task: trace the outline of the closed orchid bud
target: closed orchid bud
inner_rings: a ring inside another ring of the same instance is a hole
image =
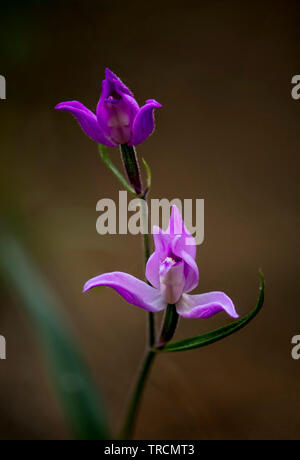
[[[108,67],[105,71],[105,78],[102,83],[102,89],[100,98],[97,106],[96,115],[82,104],[77,101],[62,102],[55,107],[58,110],[65,110],[69,112],[76,118],[86,135],[96,142],[108,146],[113,147],[124,144],[131,146],[136,146],[144,141],[151,135],[154,130],[154,109],[162,107],[159,103],[153,99],[147,100],[145,105],[140,108],[132,93],[127,87]]]

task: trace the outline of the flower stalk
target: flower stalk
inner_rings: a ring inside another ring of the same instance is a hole
[[[172,338],[176,330],[179,316],[177,314],[175,305],[168,305],[165,314],[158,342],[155,346],[154,340],[151,349],[146,349],[146,354],[142,365],[131,401],[129,407],[124,426],[121,433],[121,439],[131,439],[138,413],[138,411],[143,393],[154,359],[156,355],[156,350],[161,350]],[[149,317],[151,325],[152,318],[154,321],[154,316],[151,312],[152,317]]]
[[[123,427],[120,438],[126,440],[131,439],[133,432],[141,399],[145,386],[147,379],[153,363],[154,358],[156,354],[154,350],[149,349],[146,353],[141,369],[139,373],[138,378],[132,398],[129,407],[125,421],[124,427]]]
[[[135,191],[136,195],[141,195],[143,190],[141,175],[136,152],[135,148],[126,144],[121,144],[120,146],[121,156],[123,163],[129,182]]]
[[[157,349],[162,349],[173,337],[176,330],[178,324],[179,316],[176,310],[176,306],[171,304],[170,303],[165,311],[165,313],[164,318],[159,338],[158,342],[156,346]]]
[[[149,190],[147,190],[147,193],[144,193],[141,199],[142,207],[142,226],[144,233],[143,237],[144,249],[144,263],[146,268],[148,260],[150,256],[150,246],[148,228],[148,212],[147,195]],[[148,312],[148,339],[149,347],[152,348],[155,343],[155,320],[153,312]]]
[[[155,327],[155,318],[153,312],[148,312],[148,344],[146,347],[146,352],[134,391],[129,407],[121,435],[121,439],[130,439],[133,433],[143,392],[156,354],[154,350],[156,338]],[[148,182],[146,191],[142,194],[143,190],[139,164],[135,148],[122,143],[120,147],[123,163],[130,184],[134,189],[137,195],[141,195],[142,207],[142,227],[144,230],[143,240],[144,252],[144,263],[146,268],[146,266],[150,256],[150,246],[148,230],[148,208],[147,197],[150,186]]]
[[[148,312],[148,343],[143,361],[128,409],[124,425],[120,437],[122,439],[130,439],[133,433],[143,392],[154,360],[155,354],[154,350],[156,337],[155,330],[155,320],[153,312]],[[135,148],[126,144],[121,144],[120,149],[123,165],[130,185],[134,190],[137,196],[140,196],[142,204],[142,226],[144,230],[143,240],[144,252],[144,260],[145,268],[150,256],[150,248],[149,235],[147,230],[148,224],[148,210],[147,197],[150,184],[147,184],[147,188],[143,193],[143,187],[138,159]]]

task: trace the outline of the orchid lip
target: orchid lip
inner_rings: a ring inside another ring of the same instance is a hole
[[[164,299],[170,304],[175,304],[180,298],[183,292],[184,287],[185,283],[184,272],[184,265],[182,261],[176,262],[172,257],[166,257],[160,265],[159,271],[160,287],[160,291]]]

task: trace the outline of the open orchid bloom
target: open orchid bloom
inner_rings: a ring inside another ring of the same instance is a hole
[[[96,142],[108,146],[113,147],[123,144],[127,144],[131,146],[135,146],[141,143],[151,135],[155,127],[154,120],[154,108],[161,108],[161,104],[152,99],[146,101],[146,104],[140,108],[132,93],[120,79],[111,71],[107,68],[105,71],[105,78],[102,83],[102,92],[97,106],[96,115],[82,104],[77,101],[62,102],[55,107],[58,110],[65,110],[69,112],[76,118],[86,135]]]
[[[99,286],[108,286],[117,291],[125,300],[134,305],[151,312],[157,312],[166,308],[168,304],[175,305],[178,315],[187,318],[207,318],[223,310],[233,318],[238,318],[233,302],[225,293],[216,291],[202,294],[193,295],[187,294],[198,285],[199,275],[197,265],[195,261],[196,247],[194,239],[188,231],[185,226],[178,208],[173,206],[168,230],[164,231],[158,227],[154,228],[155,251],[149,259],[146,268],[146,277],[152,286],[127,273],[119,272],[106,273],[91,279],[84,285],[84,292]]]

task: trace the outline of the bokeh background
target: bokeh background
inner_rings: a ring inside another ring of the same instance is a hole
[[[232,297],[240,314],[245,314],[254,307],[258,293],[258,268],[262,267],[266,280],[266,300],[262,312],[246,329],[210,347],[188,352],[160,356],[155,363],[143,401],[135,435],[137,439],[296,439],[300,432],[299,362],[291,359],[291,337],[300,333],[300,314],[298,298],[298,202],[300,101],[291,99],[291,76],[300,74],[299,45],[300,6],[298,1],[126,1],[28,1],[1,2],[0,29],[0,72],[7,79],[7,100],[0,101],[1,203],[1,221],[7,219],[7,209],[21,215],[29,253],[64,305],[64,314],[69,322],[96,381],[106,398],[112,427],[118,428],[124,415],[125,401],[143,353],[145,338],[145,316],[142,311],[129,305],[109,289],[82,295],[81,290],[86,279],[106,271],[121,270],[143,277],[141,238],[132,236],[99,236],[96,232],[96,202],[103,197],[118,198],[119,185],[102,163],[95,144],[86,137],[69,114],[55,112],[53,108],[58,102],[76,99],[94,109],[98,100],[105,67],[109,67],[127,83],[141,105],[149,98],[156,98],[164,107],[156,113],[157,132],[137,149],[151,166],[153,177],[152,198],[205,198],[205,242],[197,248],[200,279],[198,291],[224,290]],[[14,292],[1,283],[0,332],[7,339],[7,361],[0,361],[0,439],[63,439],[72,437],[54,393],[36,331]],[[182,338],[228,323],[224,314],[208,320],[182,320],[176,336]],[[117,148],[109,153],[120,166],[119,154]]]

